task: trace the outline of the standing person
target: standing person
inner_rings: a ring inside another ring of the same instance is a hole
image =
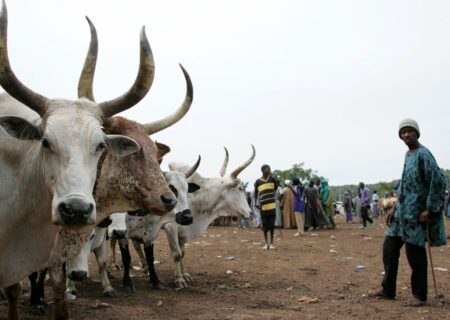
[[[354,199],[355,205],[356,216],[358,217],[358,224],[359,222],[362,226],[361,209],[361,204],[360,195],[358,191]]]
[[[320,193],[321,201],[323,212],[325,216],[328,220],[330,222],[330,226],[332,229],[336,228],[336,225],[334,221],[334,207],[333,205],[334,199],[332,190],[329,188],[327,180],[323,179],[322,181],[321,179],[321,186]]]
[[[318,191],[314,185],[314,180],[311,180],[305,190],[306,207],[305,210],[306,213],[305,218],[305,229],[312,227],[314,230],[318,228],[322,228],[328,224],[327,220],[325,218],[322,214],[319,197]]]
[[[275,249],[273,243],[274,229],[275,225],[276,209],[275,196],[278,185],[277,181],[271,174],[271,170],[269,165],[265,164],[261,167],[262,177],[257,180],[254,185],[255,189],[254,197],[257,204],[259,200],[259,208],[261,215],[262,228],[264,236],[265,241],[265,245],[262,249]],[[270,232],[270,238],[269,240],[267,233]]]
[[[367,221],[371,222],[370,223],[370,226],[374,225],[374,221],[370,218],[368,214],[368,210],[370,206],[370,194],[369,189],[365,186],[363,182],[359,182],[359,192],[361,204],[361,212],[362,224],[363,224],[362,228],[366,228],[367,226]]]
[[[379,198],[377,192],[377,190],[374,190],[372,196],[372,217],[375,219],[379,218],[378,217],[378,210],[379,212],[378,204]]]
[[[293,182],[293,188],[295,201],[294,208],[294,212],[297,228],[297,232],[293,235],[297,237],[304,234],[305,205],[304,196],[304,190],[302,185],[299,179],[294,177]]]
[[[275,227],[280,227],[281,229],[283,224],[282,219],[281,200],[282,195],[283,193],[283,189],[280,184],[280,181],[276,178],[275,178],[277,185],[278,186],[275,195],[276,210]]]
[[[405,156],[404,165],[400,185],[398,191],[398,200],[395,208],[389,212],[387,219],[388,227],[383,248],[383,260],[385,272],[382,284],[382,289],[370,293],[371,296],[394,299],[396,295],[396,282],[400,252],[401,247],[405,244],[406,254],[408,262],[412,271],[411,281],[412,297],[406,304],[410,306],[419,306],[424,305],[427,299],[427,258],[425,246],[427,228],[429,232],[430,245],[435,247],[444,246],[447,242],[442,211],[445,199],[446,179],[430,151],[419,143],[420,131],[417,122],[411,119],[405,119],[399,125],[399,136],[407,146],[408,150]]]
[[[261,216],[259,208],[260,206],[259,201],[255,196],[255,190],[253,190],[251,194],[251,207],[254,217],[254,219],[255,227],[260,228],[262,224],[261,223]]]
[[[343,204],[346,217],[346,223],[353,223],[352,211],[353,207],[353,203],[352,199],[351,192],[347,191],[344,194],[344,200]]]
[[[249,227],[248,219],[242,218],[244,217],[239,217],[237,221],[239,226],[244,229]],[[251,211],[251,216],[253,216],[254,215],[251,204],[252,203],[251,196],[250,192],[247,192],[246,190],[245,194],[247,202],[252,212]]]
[[[282,220],[283,228],[288,229],[295,227],[294,207],[295,203],[294,191],[292,187],[292,181],[286,180],[282,195],[280,200],[280,204],[282,209]]]

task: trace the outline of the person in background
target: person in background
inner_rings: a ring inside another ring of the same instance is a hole
[[[282,225],[284,229],[288,229],[292,228],[296,226],[295,222],[294,211],[295,200],[294,195],[294,191],[292,187],[292,180],[285,180],[285,187],[281,196],[280,205],[282,209]]]
[[[248,219],[244,219],[243,217],[239,217],[237,221],[239,226],[244,229],[249,227]],[[246,190],[245,194],[247,202],[249,206],[252,211],[251,213],[251,217],[254,216],[254,215],[251,203],[252,203],[251,196],[250,192],[247,192]]]
[[[365,186],[363,182],[360,182],[359,185],[359,191],[358,191],[361,202],[361,212],[362,224],[363,224],[362,228],[366,228],[367,226],[367,220],[370,224],[370,226],[374,226],[374,221],[370,218],[368,214],[368,210],[370,206],[370,193],[369,189]]]
[[[254,198],[255,202],[259,204],[259,209],[261,214],[262,230],[264,235],[265,243],[264,249],[270,250],[275,249],[273,242],[275,224],[276,212],[275,194],[278,188],[277,180],[271,175],[271,169],[269,165],[265,164],[261,167],[262,177],[256,180],[254,185],[255,189]],[[268,233],[270,233],[270,238],[268,237]]]
[[[305,215],[305,230],[312,226],[313,230],[318,228],[322,228],[328,225],[327,219],[323,216],[321,209],[319,196],[318,191],[314,184],[313,180],[308,183],[310,184],[304,190],[306,202]]]
[[[299,179],[294,177],[293,182],[293,188],[295,200],[294,208],[294,212],[297,228],[297,232],[293,235],[297,237],[304,234],[304,228],[305,210],[304,189]]]
[[[334,207],[333,205],[334,199],[332,190],[329,188],[327,180],[323,179],[322,181],[321,179],[321,186],[320,193],[321,203],[324,215],[327,219],[329,221],[330,225],[329,227],[333,229],[337,227],[334,221]]]
[[[378,217],[378,205],[379,197],[377,193],[377,190],[374,190],[372,196],[372,218],[377,219]]]
[[[351,193],[350,191],[346,191],[344,194],[344,200],[343,205],[346,217],[346,223],[353,223],[352,211],[353,207],[353,203]]]

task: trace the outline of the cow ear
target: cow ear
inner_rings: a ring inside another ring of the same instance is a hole
[[[156,141],[155,142],[156,145],[158,150],[157,158],[160,165],[162,161],[162,160],[165,155],[171,151],[170,147],[164,144],[160,143]]]
[[[13,116],[5,116],[0,118],[0,126],[11,136],[18,139],[25,140],[38,140],[42,138],[42,130],[40,126],[36,126],[33,124],[22,118]]]
[[[198,184],[190,182],[189,184],[188,182],[188,193],[192,193],[200,189],[200,186]]]
[[[135,153],[140,150],[140,145],[134,140],[128,137],[121,135],[114,135],[110,134],[106,136],[106,142],[110,150],[114,153],[119,157],[124,157]]]

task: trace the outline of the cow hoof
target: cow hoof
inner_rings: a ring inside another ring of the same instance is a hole
[[[76,300],[79,295],[77,291],[75,290],[69,290],[71,291],[66,291],[65,294],[66,299],[71,300]]]
[[[162,282],[158,281],[156,282],[154,282],[152,283],[153,289],[160,290],[166,290],[166,287]]]
[[[176,291],[178,291],[184,288],[187,288],[187,284],[185,280],[182,278],[178,278],[174,280],[174,286]]]
[[[191,274],[185,273],[183,275],[184,280],[189,283],[192,283],[193,281],[192,277],[189,275]]]
[[[116,292],[114,291],[116,290],[108,290],[110,291],[105,291],[103,294],[104,297],[111,298],[117,298],[118,296]]]
[[[43,305],[33,305],[31,311],[32,314],[38,316],[42,316],[46,314],[46,307]]]
[[[127,285],[123,287],[123,288],[125,292],[130,294],[136,292],[136,291],[133,285]]]
[[[109,270],[115,270],[119,271],[122,270],[122,266],[116,263],[111,263],[108,267]]]

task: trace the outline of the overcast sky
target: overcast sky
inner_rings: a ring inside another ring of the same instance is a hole
[[[156,74],[153,86],[143,101],[122,115],[141,122],[156,120],[174,111],[184,99],[185,82],[177,63],[182,63],[191,75],[194,86],[194,103],[185,118],[172,127],[156,134],[153,138],[171,146],[172,150],[163,163],[164,169],[171,160],[194,164],[198,154],[202,154],[202,163],[198,171],[206,177],[218,176],[224,155],[223,146],[227,146],[230,152],[230,171],[250,156],[252,143],[257,149],[256,161],[240,175],[244,181],[253,181],[260,176],[260,166],[266,162],[274,169],[286,169],[300,162],[329,178],[332,185],[365,182],[369,183],[400,178],[405,148],[397,134],[399,121],[406,117],[416,118],[422,130],[421,142],[431,150],[441,167],[450,168],[450,1],[362,1],[300,1],[234,1],[64,0],[7,0],[9,19],[9,53],[12,66],[21,81],[34,90],[49,97],[76,98],[77,83],[89,42],[89,28],[83,16],[89,16],[96,26],[99,38],[99,58],[94,90],[97,101],[111,99],[123,93],[131,86],[137,73],[139,54],[139,30],[144,24],[155,57]]]

